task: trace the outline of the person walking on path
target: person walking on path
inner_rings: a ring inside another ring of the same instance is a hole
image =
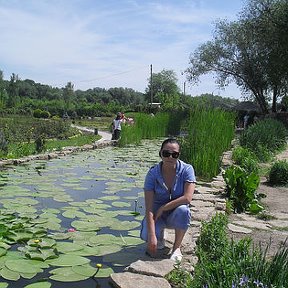
[[[121,123],[123,122],[122,113],[120,112],[118,112],[115,119],[113,120],[112,125],[112,140],[118,140],[120,138],[121,134]]]
[[[177,261],[182,261],[182,254],[180,248],[182,241],[190,223],[191,215],[189,204],[192,200],[196,181],[194,169],[191,165],[184,162],[178,159],[180,155],[180,144],[175,138],[168,138],[162,144],[159,153],[162,161],[150,169],[146,176],[144,185],[145,205],[145,216],[142,222],[140,235],[141,239],[147,242],[147,252],[150,256],[154,256],[158,249],[165,249],[164,232],[164,228],[175,229],[175,238],[170,259]]]

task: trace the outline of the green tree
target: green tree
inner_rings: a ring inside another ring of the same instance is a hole
[[[74,89],[74,85],[70,82],[69,81],[63,89],[63,98],[65,102],[66,106],[66,111],[70,111],[68,110],[73,109],[73,102],[75,97]]]
[[[172,70],[167,70],[163,69],[160,73],[152,73],[152,83],[151,82],[151,78],[148,79],[149,83],[146,89],[146,100],[151,103],[151,88],[152,90],[152,101],[161,103],[163,108],[171,108],[171,106],[178,107],[180,99],[180,90],[177,84],[178,78],[177,80],[176,73]]]
[[[188,79],[193,83],[197,83],[201,75],[212,72],[216,73],[216,80],[220,87],[224,87],[233,81],[237,84],[246,95],[255,98],[261,108],[262,112],[268,114],[268,102],[272,99],[273,103],[272,108],[276,110],[276,102],[283,94],[287,87],[287,22],[287,11],[288,2],[285,0],[250,0],[237,21],[232,22],[220,21],[216,24],[215,30],[214,39],[200,46],[190,58],[190,67],[186,70]]]
[[[17,74],[12,73],[8,87],[8,95],[7,106],[10,108],[16,107],[20,102],[19,93],[19,84],[20,80]]]
[[[3,78],[4,76],[3,71],[0,70],[0,109],[4,109],[6,106],[6,104],[8,97],[5,87],[5,83]]]

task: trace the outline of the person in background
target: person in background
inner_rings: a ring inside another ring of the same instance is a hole
[[[248,124],[250,116],[248,112],[247,112],[244,117],[243,120],[243,128],[246,129],[248,128]]]
[[[175,229],[175,238],[172,250],[169,258],[176,262],[182,260],[182,255],[180,247],[185,234],[190,224],[191,214],[189,206],[194,192],[196,181],[194,169],[191,165],[179,160],[180,152],[180,144],[175,138],[168,138],[162,144],[158,155],[163,159],[149,170],[146,176],[144,185],[145,205],[145,216],[142,222],[140,236],[143,240],[147,242],[147,253],[151,256],[156,255],[157,249],[165,249],[164,228]]]
[[[113,120],[112,125],[112,140],[118,140],[120,138],[121,132],[121,124],[123,120],[122,115],[122,113],[120,112],[118,112],[115,119]]]

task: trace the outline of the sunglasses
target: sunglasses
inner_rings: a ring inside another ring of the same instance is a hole
[[[172,154],[172,158],[177,159],[179,157],[180,153],[178,152],[171,152],[167,150],[162,150],[162,151],[161,153],[163,157],[170,157]]]

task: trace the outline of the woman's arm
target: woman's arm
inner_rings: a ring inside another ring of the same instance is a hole
[[[174,209],[179,206],[182,205],[188,205],[192,200],[195,188],[195,183],[191,182],[185,182],[184,187],[184,194],[178,198],[175,199],[161,206],[158,210],[155,217],[155,221],[161,216],[164,211],[168,211]]]
[[[153,210],[154,196],[154,191],[145,191],[145,202],[146,212],[145,210],[147,224],[148,236],[148,245],[147,243],[148,252],[153,255],[154,254],[156,253],[157,249],[157,239],[155,229],[155,222]]]

